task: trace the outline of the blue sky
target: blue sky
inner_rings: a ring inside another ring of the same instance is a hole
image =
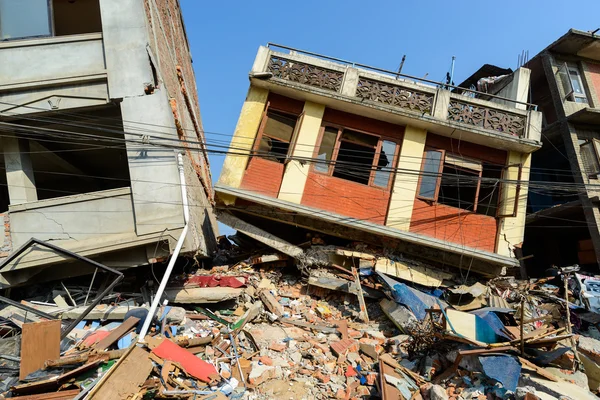
[[[527,49],[531,58],[571,28],[587,31],[600,28],[600,0],[528,0],[496,2],[479,0],[431,1],[394,1],[320,0],[266,2],[181,0],[185,23],[193,57],[203,123],[208,141],[231,139],[214,133],[232,135],[248,88],[248,74],[259,46],[272,42],[390,70],[396,70],[404,53],[406,57],[403,73],[440,81],[449,69],[452,55],[456,56],[454,82],[459,83],[485,63],[515,69],[520,52]],[[213,180],[217,181],[224,157],[210,155]],[[232,230],[221,227],[221,233],[230,234]]]

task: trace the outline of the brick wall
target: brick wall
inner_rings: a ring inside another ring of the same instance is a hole
[[[591,83],[593,86],[597,95],[600,96],[600,64],[591,63],[587,63],[587,65],[592,82]]]
[[[146,24],[148,31],[148,44],[150,48],[149,60],[157,74],[157,89],[169,98],[178,135],[182,139],[201,143],[205,142],[192,59],[188,44],[180,7],[179,0],[143,0],[147,19]],[[186,182],[190,188],[188,198],[190,205],[191,220],[198,222],[201,226],[194,226],[192,232],[195,247],[203,251],[210,251],[206,247],[206,241],[211,239],[210,231],[216,228],[216,219],[211,207],[213,195],[208,157],[201,144],[183,143],[187,149],[185,158]],[[214,243],[210,242],[207,247],[213,247]]]
[[[241,184],[241,188],[253,191],[259,194],[271,197],[277,198],[283,177],[284,165],[278,162],[273,161],[258,157],[253,157],[249,162]]]
[[[420,234],[463,245],[469,247],[492,252],[495,252],[495,243],[497,231],[497,223],[495,218],[489,216],[477,214],[456,208],[440,204],[430,205],[426,202],[415,198],[412,217],[409,231]]]
[[[4,222],[4,232],[2,244],[0,248],[0,260],[7,257],[12,251],[12,242],[10,228],[10,221],[9,212],[4,213],[0,214]]]
[[[373,223],[384,224],[390,197],[390,193],[382,189],[361,184],[343,179],[328,176],[311,171],[309,172],[302,199],[301,204],[338,214],[366,220]]]

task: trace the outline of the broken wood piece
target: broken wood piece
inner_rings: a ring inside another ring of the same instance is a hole
[[[561,379],[555,375],[549,372],[527,360],[521,357],[518,357],[519,361],[520,361],[523,368],[534,371],[535,372],[539,375],[547,379],[552,381],[557,382],[561,381]]]
[[[357,295],[358,289],[355,282],[350,281],[342,279],[333,278],[329,277],[324,277],[310,276],[308,282],[309,285],[315,286],[327,289],[332,290],[340,291],[352,294]],[[383,295],[380,291],[368,288],[366,287],[362,287],[363,296],[370,298],[378,299],[383,297]]]
[[[96,360],[79,367],[57,377],[56,376],[43,380],[10,387],[13,394],[23,395],[35,393],[49,392],[50,391],[59,389],[64,383],[78,376],[84,372],[93,369],[103,362],[100,360]]]
[[[130,351],[123,356],[105,375],[90,394],[88,400],[117,399],[125,399],[138,393],[144,383],[148,377],[153,368],[148,352],[134,343],[130,348]]]
[[[292,325],[307,329],[318,331],[325,333],[337,333],[337,328],[323,325],[312,324],[305,322],[291,319],[287,318],[282,318],[279,320],[283,323]]]
[[[21,342],[21,358],[19,378],[21,381],[29,374],[43,367],[46,360],[51,359],[57,359],[60,355],[60,346],[61,324],[60,320],[45,321],[32,323],[27,323],[23,325]]]
[[[282,317],[284,311],[283,307],[267,289],[259,291],[259,296],[261,300],[267,309],[272,313],[278,316],[278,317]]]
[[[64,357],[53,359],[46,360],[44,364],[44,368],[56,367],[60,367],[69,365],[73,365],[90,361],[101,360],[106,360],[106,361],[120,358],[125,354],[128,349],[121,349],[117,350],[105,351],[96,352],[88,351],[82,354],[71,356]]]
[[[357,288],[357,295],[359,302],[360,310],[360,314],[359,312],[361,318],[365,323],[369,323],[368,311],[366,305],[364,298],[363,293],[362,287],[360,281],[360,276],[357,269],[354,267],[352,267],[352,273],[354,277]]]
[[[80,389],[72,389],[70,390],[65,390],[57,392],[52,392],[46,393],[21,396],[17,397],[21,400],[71,400],[80,393]]]
[[[430,287],[439,287],[442,283],[444,279],[449,279],[453,277],[453,275],[437,269],[419,264],[393,260],[385,257],[378,257],[374,266],[375,270],[401,279],[407,281]]]
[[[110,334],[92,346],[95,350],[104,350],[109,347],[120,339],[120,338],[133,329],[133,328],[141,319],[131,316],[118,327],[110,331]]]

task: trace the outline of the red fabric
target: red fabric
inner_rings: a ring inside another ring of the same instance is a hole
[[[211,375],[218,375],[217,371],[213,365],[200,359],[193,354],[169,340],[165,339],[161,344],[152,350],[154,354],[163,359],[178,362],[184,369],[190,375],[205,382],[211,382]]]

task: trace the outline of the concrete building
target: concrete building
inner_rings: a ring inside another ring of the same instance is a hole
[[[527,63],[532,72],[531,99],[539,105],[543,116],[542,135],[543,148],[533,155],[529,204],[524,255],[531,256],[527,261],[532,273],[543,271],[553,265],[564,266],[576,263],[596,272],[600,258],[600,204],[599,200],[600,144],[600,35],[571,29],[567,33],[551,44]]]
[[[212,210],[213,196],[207,154],[201,143],[204,139],[191,56],[178,0],[5,0],[0,3],[0,92],[1,164],[7,173],[0,174],[0,206],[4,220],[5,233],[1,256],[5,257],[33,237],[94,259],[112,267],[125,268],[162,260],[170,255],[184,226],[182,185],[186,187],[190,213],[189,229],[182,252],[200,257],[209,256],[215,243],[216,222]],[[61,256],[34,246],[20,257],[0,268],[1,286],[21,284],[29,279],[37,281],[82,273],[77,264],[69,263]],[[184,183],[180,178],[180,165],[184,170]]]
[[[519,265],[513,251],[523,240],[528,185],[519,185],[517,181],[528,181],[531,153],[540,147],[541,114],[526,102],[529,85],[529,70],[523,68],[511,74],[497,94],[442,87],[434,82],[399,75],[395,73],[279,46],[267,46],[259,49],[250,74],[250,87],[218,183],[215,187],[217,200],[227,209],[217,217],[236,228],[284,248],[306,242],[306,235],[320,232],[347,242],[356,240],[433,265],[468,269],[492,277]]]

